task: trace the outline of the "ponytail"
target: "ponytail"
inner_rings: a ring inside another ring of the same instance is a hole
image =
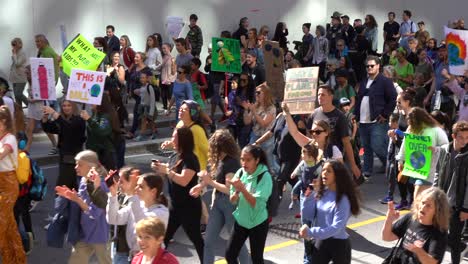
[[[163,193],[163,182],[164,182],[162,177],[156,174],[152,173],[146,173],[142,175],[141,176],[146,183],[150,189],[155,189],[157,190],[156,194],[155,199],[154,199],[157,204],[161,204],[167,207],[168,205],[168,201],[166,197]]]

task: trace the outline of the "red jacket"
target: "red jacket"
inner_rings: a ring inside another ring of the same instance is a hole
[[[134,65],[134,58],[136,53],[135,52],[131,47],[125,47],[127,48],[122,48],[120,51],[123,57],[123,60],[125,65],[128,69],[133,63]]]
[[[176,257],[165,249],[160,248],[157,255],[156,256],[153,261],[152,264],[179,264],[179,263]],[[139,253],[133,257],[131,264],[141,264],[144,256],[142,252]]]

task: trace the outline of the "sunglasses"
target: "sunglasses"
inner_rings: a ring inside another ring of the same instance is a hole
[[[373,65],[369,64],[370,65],[366,65],[366,68],[373,68],[377,65]]]
[[[315,135],[319,135],[324,132],[326,131],[323,130],[311,130],[310,132]]]

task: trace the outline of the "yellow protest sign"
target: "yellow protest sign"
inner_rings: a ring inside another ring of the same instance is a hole
[[[79,33],[68,45],[65,49],[62,55],[62,64],[64,73],[70,76],[72,68],[87,70],[95,71],[100,65],[104,58],[105,58],[106,54],[102,52],[97,49],[85,38]]]

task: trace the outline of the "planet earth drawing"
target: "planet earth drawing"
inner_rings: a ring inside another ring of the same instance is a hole
[[[426,162],[426,159],[424,155],[421,151],[416,151],[410,154],[410,161],[413,168],[416,169],[420,169],[424,167]]]

